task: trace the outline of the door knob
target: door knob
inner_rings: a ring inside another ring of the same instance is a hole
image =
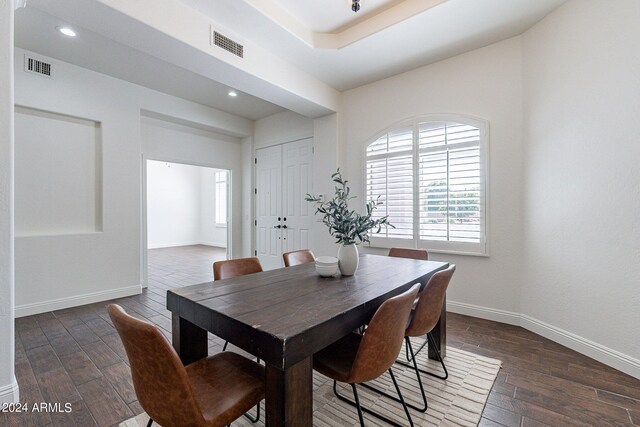
[[[283,227],[280,225],[276,225],[278,226],[275,226],[273,227],[279,229]],[[285,227],[286,229],[286,226]]]
[[[287,229],[287,225],[283,225],[282,227],[283,229]]]

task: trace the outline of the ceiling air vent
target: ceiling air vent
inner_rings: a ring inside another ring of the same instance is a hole
[[[230,38],[220,33],[212,28],[211,31],[211,44],[217,46],[241,58],[245,57],[244,56],[244,46]]]
[[[27,72],[44,76],[52,78],[53,73],[53,67],[52,63],[43,60],[32,56],[25,55],[25,59],[24,70]]]

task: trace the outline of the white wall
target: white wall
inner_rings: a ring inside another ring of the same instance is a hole
[[[242,205],[243,209],[242,216],[242,234],[243,238],[242,245],[242,257],[254,256],[253,248],[254,235],[254,203],[253,205],[254,195],[252,189],[254,188],[253,171],[254,162],[253,137],[247,137],[242,140],[241,169],[243,186],[242,187]]]
[[[216,212],[215,173],[221,170],[197,166],[155,161],[147,161],[147,248],[157,248],[201,244],[222,247],[226,248],[226,227],[216,225],[215,211]]]
[[[141,184],[142,178],[141,111],[148,112],[192,125],[236,135],[250,135],[253,129],[251,121],[200,105],[157,92],[62,62],[54,61],[57,68],[55,78],[50,79],[22,72],[22,50],[16,49],[15,82],[15,101],[17,105],[100,122],[102,131],[103,232],[45,236],[16,237],[16,315],[23,315],[123,296],[140,292],[141,274]],[[231,169],[236,193],[241,193],[239,167],[239,143],[223,141],[218,148],[204,142],[177,145],[175,139],[158,139],[149,152],[162,158],[216,164],[221,168]],[[234,248],[241,246],[241,227],[234,234]],[[232,206],[234,212],[241,212],[240,198],[236,197]]]
[[[461,114],[486,119],[489,123],[489,174],[490,178],[489,193],[490,257],[460,256],[434,253],[429,256],[435,260],[444,260],[457,264],[457,271],[448,293],[451,309],[461,310],[466,307],[452,303],[467,304],[514,312],[519,311],[521,273],[521,219],[523,214],[521,203],[522,173],[522,113],[521,38],[513,38],[481,49],[345,92],[344,97],[344,162],[340,162],[358,198],[360,210],[364,202],[364,148],[376,134],[398,122],[415,116],[442,113]],[[387,250],[369,250],[378,253],[387,253]]]
[[[254,122],[254,148],[256,149],[276,144],[298,140],[313,137],[314,129],[314,120],[287,110],[261,119]]]
[[[334,184],[331,180],[331,175],[336,171],[339,162],[340,142],[340,137],[339,114],[337,113],[322,117],[314,120],[314,142],[313,189],[314,194],[319,194],[328,195],[333,194],[334,188]],[[330,236],[326,227],[321,221],[321,218],[316,216],[316,220],[313,229],[313,239],[314,245],[313,249],[316,256],[336,256],[338,247],[335,243],[335,239]]]
[[[13,14],[14,10],[12,1],[2,0],[0,4],[0,403],[18,402],[18,387],[14,373],[14,208],[13,194],[14,158],[14,108],[13,35],[14,27]]]
[[[566,336],[563,343],[577,345],[580,350],[640,377],[640,229],[638,217],[640,210],[640,29],[640,3],[632,0],[606,1],[569,1],[524,35],[525,138],[524,235],[522,310],[524,314],[589,341],[594,345]],[[546,328],[537,328],[543,335]]]

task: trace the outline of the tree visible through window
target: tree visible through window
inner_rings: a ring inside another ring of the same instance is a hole
[[[388,227],[372,237],[372,245],[384,247],[398,245],[420,247],[435,250],[486,254],[485,149],[485,125],[479,121],[457,118],[446,118],[446,120],[420,121],[389,131],[368,146],[366,152],[366,195],[368,200],[379,198],[385,203],[378,216],[388,215],[391,223],[397,228]]]
[[[227,225],[227,178],[228,172],[226,171],[215,172],[215,201],[216,203],[215,207],[216,225]]]

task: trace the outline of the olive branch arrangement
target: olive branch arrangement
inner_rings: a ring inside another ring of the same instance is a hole
[[[380,232],[382,225],[386,225],[395,228],[388,220],[388,215],[377,219],[372,219],[372,212],[384,203],[379,200],[380,196],[375,200],[366,203],[366,215],[362,215],[353,210],[349,210],[348,205],[349,200],[356,198],[356,196],[350,196],[350,189],[347,185],[348,181],[343,180],[339,167],[336,172],[331,175],[332,181],[336,184],[334,198],[323,203],[321,196],[313,196],[307,193],[305,200],[316,204],[317,208],[316,213],[323,215],[323,223],[328,227],[330,235],[336,238],[336,242],[345,245],[350,245],[358,242],[367,243],[370,241],[369,231],[373,229],[377,229],[376,233]]]

